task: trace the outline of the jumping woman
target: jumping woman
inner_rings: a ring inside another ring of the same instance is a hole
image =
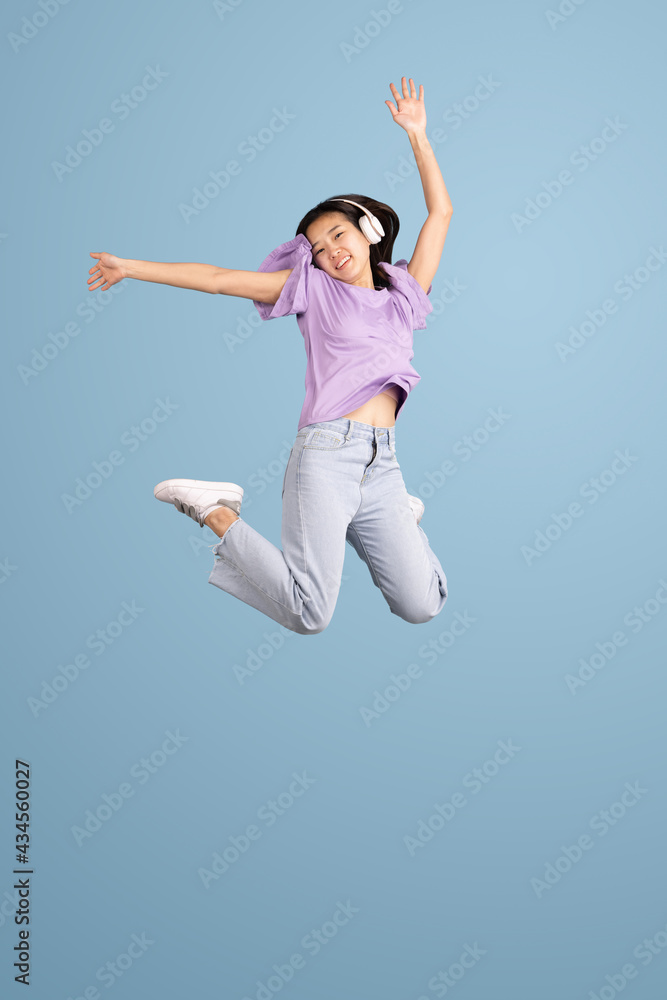
[[[346,540],[368,566],[373,583],[380,589],[392,613],[413,624],[428,622],[442,610],[447,598],[447,579],[419,523],[424,507],[419,498],[408,495],[396,455],[395,421],[420,377],[410,363],[413,356],[413,331],[426,328],[425,318],[433,308],[428,296],[439,264],[453,209],[437,161],[427,137],[423,86],[402,78],[402,97],[392,82],[393,101],[385,101],[396,123],[407,131],[421,180],[428,213],[411,259],[389,264],[400,221],[390,206],[357,193],[328,198],[309,211],[298,225],[295,238],[275,248],[255,272],[195,263],[163,263],[120,259],[108,253],[90,253],[98,262],[90,269],[89,290],[106,289],[126,277],[251,299],[263,320],[294,314],[306,344],[306,395],[283,481],[281,551],[240,517],[243,489],[235,483],[170,478],[154,487],[154,496],[211,528],[220,540],[212,547],[216,559],[208,581],[293,631],[304,635],[322,632],[332,618],[341,583]]]

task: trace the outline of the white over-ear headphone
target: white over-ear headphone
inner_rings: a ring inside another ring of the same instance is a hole
[[[362,210],[365,214],[360,217],[359,224],[361,230],[371,244],[379,243],[385,234],[381,223],[377,217],[371,213],[363,206],[355,202],[348,199],[338,198],[332,198],[331,201],[340,200],[354,205]]]

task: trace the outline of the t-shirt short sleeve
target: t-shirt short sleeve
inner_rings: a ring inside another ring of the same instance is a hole
[[[432,289],[432,283],[426,292],[413,276],[407,271],[408,263],[407,259],[402,259],[391,265],[382,262],[382,266],[390,276],[393,288],[398,293],[409,308],[412,318],[412,330],[426,329],[426,316],[433,311],[433,306],[428,297]]]
[[[269,254],[258,268],[259,272],[273,272],[291,268],[292,272],[288,277],[278,299],[275,304],[252,301],[262,319],[266,320],[305,312],[307,308],[309,288],[314,265],[312,261],[312,246],[304,235],[300,234],[293,239],[280,245]]]

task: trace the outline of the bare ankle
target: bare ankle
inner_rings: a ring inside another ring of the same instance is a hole
[[[227,507],[222,506],[208,514],[204,523],[208,526],[221,538],[232,523],[240,518],[234,511]]]

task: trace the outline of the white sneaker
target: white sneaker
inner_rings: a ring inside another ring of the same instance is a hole
[[[214,510],[221,506],[229,506],[239,517],[244,490],[235,483],[223,482],[210,482],[186,479],[172,479],[159,483],[154,489],[154,495],[157,499],[174,505],[178,511],[186,514],[203,527],[207,516]]]
[[[425,509],[424,504],[420,498],[408,494],[411,508],[416,519],[417,524],[419,524]]]

